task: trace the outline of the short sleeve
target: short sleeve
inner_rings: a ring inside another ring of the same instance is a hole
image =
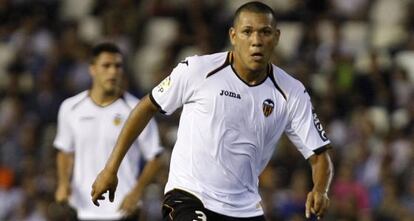
[[[193,93],[192,80],[195,74],[194,72],[195,64],[188,59],[179,63],[174,69],[169,76],[165,79],[151,91],[150,95],[151,101],[155,104],[160,108],[162,113],[169,115],[186,103],[190,98]]]
[[[160,140],[158,128],[156,123],[154,119],[151,119],[148,125],[147,125],[139,136],[137,140],[139,148],[142,153],[145,160],[150,160],[154,158],[156,156],[163,151],[163,149],[160,144]]]
[[[285,130],[286,134],[292,142],[306,159],[315,153],[322,150],[330,142],[326,135],[321,123],[318,118],[313,108],[309,95],[302,84],[301,90],[299,90],[289,98],[288,103],[289,121]]]
[[[66,104],[67,103],[62,103],[59,110],[58,114],[57,131],[56,136],[53,143],[55,148],[65,152],[74,152],[73,133],[69,123],[70,115],[69,117],[70,110]]]

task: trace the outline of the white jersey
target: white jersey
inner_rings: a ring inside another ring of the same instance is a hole
[[[258,190],[258,177],[269,161],[282,133],[285,132],[306,159],[315,153],[324,149],[329,142],[312,107],[309,95],[302,84],[279,68],[273,65],[268,66],[268,77],[258,85],[250,86],[239,77],[231,65],[231,51],[209,55],[189,57],[178,65],[167,78],[152,90],[150,98],[165,114],[170,114],[183,105],[177,140],[173,150],[168,181],[165,190],[167,192],[175,188],[182,189],[194,194],[201,200],[206,208],[221,214],[238,217],[249,217],[262,215],[263,211],[260,203],[261,199]]]
[[[161,149],[158,130],[156,123],[152,120],[133,144],[127,153],[120,166],[118,173],[119,181],[114,202],[104,201],[100,202],[100,207],[96,207],[92,202],[90,193],[93,182],[99,172],[104,168],[105,164],[115,145],[118,136],[123,126],[131,111],[138,102],[138,99],[127,93],[106,107],[101,107],[94,103],[86,91],[67,99],[61,105],[58,116],[58,125],[57,134],[54,142],[54,146],[61,151],[74,153],[74,167],[72,181],[72,190],[70,198],[70,203],[77,211],[79,219],[108,219],[110,220],[122,218],[122,214],[118,212],[119,207],[125,195],[130,192],[136,182],[139,172],[140,158],[150,160],[160,153]]]

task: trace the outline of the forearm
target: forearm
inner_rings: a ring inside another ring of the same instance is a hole
[[[140,101],[130,114],[119,136],[115,146],[110,156],[106,165],[106,169],[110,170],[112,172],[116,173],[125,155],[133,142],[139,135],[144,129],[150,120],[158,110],[156,106],[152,103],[147,95]]]
[[[312,176],[314,187],[313,185],[313,190],[322,193],[327,193],[329,189],[331,182],[333,174],[333,166],[331,160],[327,151],[325,151],[325,152],[318,155],[315,155],[310,158],[310,162],[312,167]]]
[[[57,154],[56,160],[57,168],[58,186],[67,186],[67,188],[70,184],[70,179],[73,169],[73,157],[74,157],[73,153],[67,153],[60,151]]]

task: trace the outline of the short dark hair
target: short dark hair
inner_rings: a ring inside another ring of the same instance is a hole
[[[117,53],[122,55],[122,53],[119,47],[115,44],[111,42],[103,42],[93,46],[93,47],[91,51],[90,62],[91,64],[95,62],[95,60],[100,54],[104,52],[113,53]]]
[[[233,23],[233,27],[234,26],[239,18],[240,14],[245,11],[257,13],[270,14],[272,15],[273,21],[273,25],[276,26],[276,14],[272,8],[265,4],[261,2],[257,1],[253,1],[244,4],[237,9],[234,15]]]

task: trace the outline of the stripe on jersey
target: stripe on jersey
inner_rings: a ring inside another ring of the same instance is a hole
[[[325,145],[314,150],[313,151],[314,153],[318,155],[328,150],[329,149],[333,148],[332,147],[332,146],[328,144],[326,145]]]
[[[121,101],[131,110],[133,109],[133,107],[129,105],[125,96],[125,93],[123,93],[120,97]]]
[[[269,65],[268,72],[269,77],[276,88],[282,95],[283,96],[285,100],[287,100],[287,96],[285,94],[276,82],[276,81],[273,74],[273,67],[270,63]]]
[[[227,55],[227,56],[224,63],[220,66],[207,74],[206,77],[207,78],[221,70],[227,66],[230,65],[231,61],[231,58],[232,56],[230,51]]]
[[[87,96],[85,96],[80,100],[78,102],[74,103],[70,109],[72,111],[73,111],[77,108],[79,104],[86,100],[89,96],[88,94]]]
[[[160,113],[164,114],[167,112],[163,110],[162,110],[161,106],[157,103],[152,94],[152,90],[149,94],[149,97],[153,104],[159,109]]]

